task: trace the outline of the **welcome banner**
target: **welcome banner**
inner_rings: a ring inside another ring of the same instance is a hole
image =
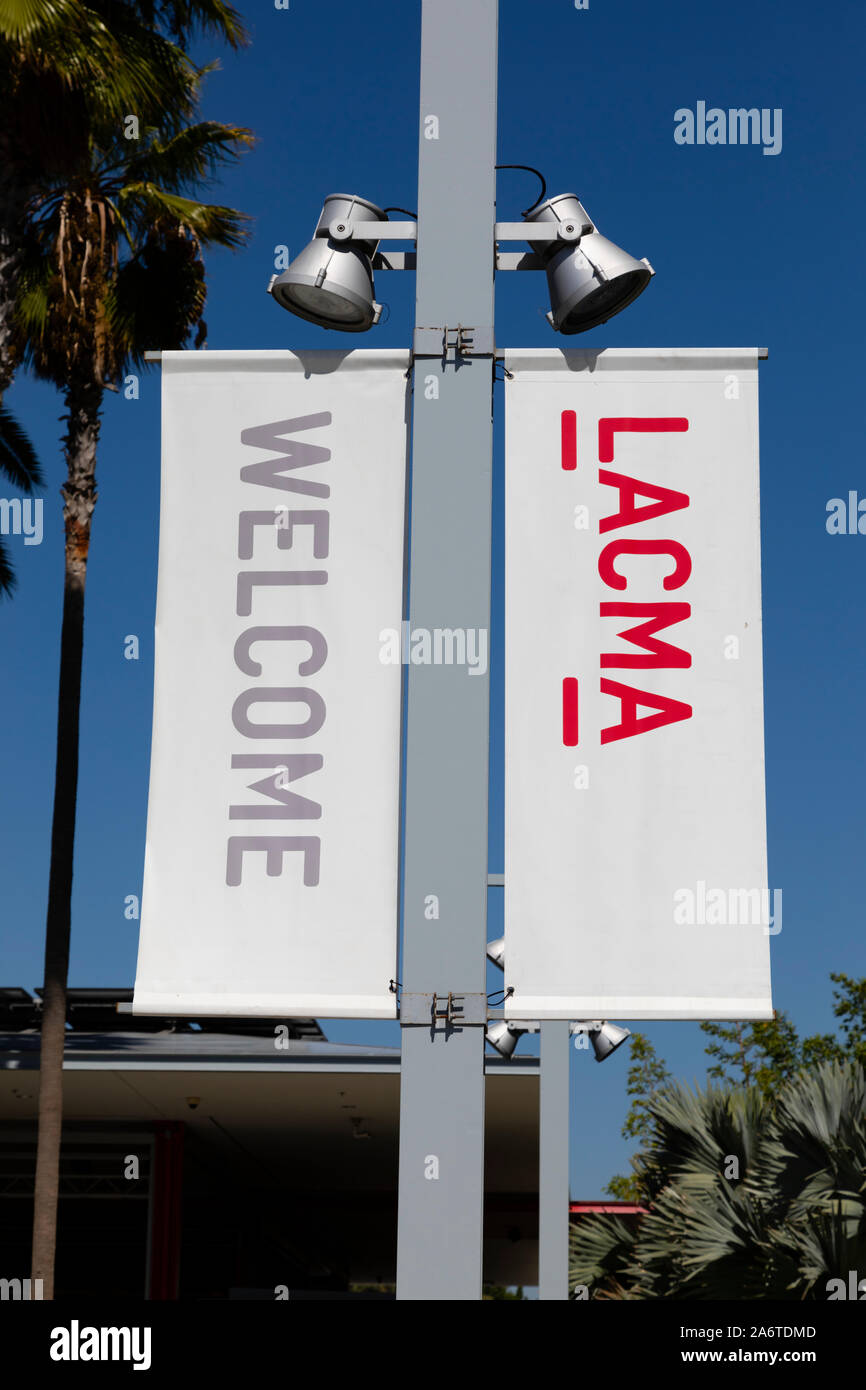
[[[507,1015],[514,1018],[761,1019],[771,1017],[769,938],[781,929],[781,892],[770,893],[766,868],[759,537],[757,350],[665,350],[517,351],[506,355],[506,804],[505,903]]]
[[[163,443],[152,753],[141,933],[133,1012],[213,1015],[394,1017],[389,981],[396,974],[401,666],[380,661],[380,631],[399,628],[402,618],[408,353],[395,351],[164,352],[163,357]]]

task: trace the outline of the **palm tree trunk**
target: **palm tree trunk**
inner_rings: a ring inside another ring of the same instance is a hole
[[[95,471],[103,388],[90,381],[72,383],[66,392],[67,430],[64,442],[68,477],[63,489],[65,532],[65,573],[59,681],[56,763],[46,935],[41,1038],[40,1081],[31,1278],[43,1280],[43,1299],[53,1299],[59,1166],[62,1125],[62,1073],[65,1027],[79,749],[79,717],[84,628],[84,598],[92,512],[96,502]]]

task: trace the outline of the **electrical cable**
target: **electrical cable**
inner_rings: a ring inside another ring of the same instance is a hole
[[[524,216],[545,199],[547,189],[546,180],[539,170],[533,167],[520,164],[498,164],[494,166],[496,170],[511,169],[521,170],[535,174],[541,182],[541,191],[537,199],[526,209],[520,215]]]

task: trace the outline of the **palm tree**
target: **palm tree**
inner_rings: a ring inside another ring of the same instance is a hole
[[[59,177],[81,159],[94,121],[120,120],[134,112],[144,121],[158,120],[164,130],[180,127],[193,114],[196,70],[181,47],[195,31],[213,34],[237,48],[248,39],[238,13],[222,0],[45,0],[0,0],[0,471],[29,494],[38,477],[39,464],[25,433],[2,403],[16,369],[13,318],[31,203],[45,179]],[[9,595],[15,582],[7,552],[0,539],[0,594]]]
[[[231,208],[201,203],[189,195],[253,140],[249,130],[205,121],[167,134],[158,125],[142,130],[138,143],[127,142],[115,126],[104,126],[89,139],[86,156],[69,176],[46,188],[31,204],[31,224],[19,277],[14,347],[37,376],[55,383],[66,403],[64,514],[66,540],[56,762],[42,1019],[42,1052],[33,1249],[33,1278],[42,1278],[44,1297],[52,1297],[62,1105],[62,1063],[65,1023],[76,798],[85,584],[92,516],[96,501],[96,464],[103,394],[133,366],[143,366],[146,349],[181,348],[194,329],[201,344],[206,287],[202,251],[209,245],[237,248],[247,239],[246,217]]]
[[[141,18],[141,7],[117,0],[0,0],[0,401],[14,374],[13,313],[30,200],[45,178],[59,177],[82,157],[94,120],[121,122],[128,113],[144,119],[179,124],[190,117],[195,67],[180,47]],[[240,43],[234,11],[227,11],[222,36]],[[214,9],[226,8],[203,0],[207,24],[215,26]],[[183,0],[180,19],[189,25],[192,6]]]
[[[755,1087],[692,1090],[671,1084],[649,1102],[652,1129],[636,1166],[649,1211],[636,1230],[610,1217],[587,1217],[571,1233],[570,1284],[587,1286],[596,1298],[759,1299],[810,1299],[826,1297],[828,1279],[847,1279],[848,1270],[866,1270],[866,1067],[859,1062],[826,1062],[795,1075],[774,1098]]]

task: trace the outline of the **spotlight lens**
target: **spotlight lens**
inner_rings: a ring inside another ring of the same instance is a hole
[[[320,287],[296,284],[282,287],[282,293],[286,299],[320,319],[326,319],[338,324],[357,324],[365,322],[366,316],[360,308],[339,295]]]
[[[639,295],[651,278],[647,270],[628,272],[602,285],[581,300],[579,304],[570,312],[560,326],[560,331],[566,335],[586,331],[598,325],[627,306]]]

